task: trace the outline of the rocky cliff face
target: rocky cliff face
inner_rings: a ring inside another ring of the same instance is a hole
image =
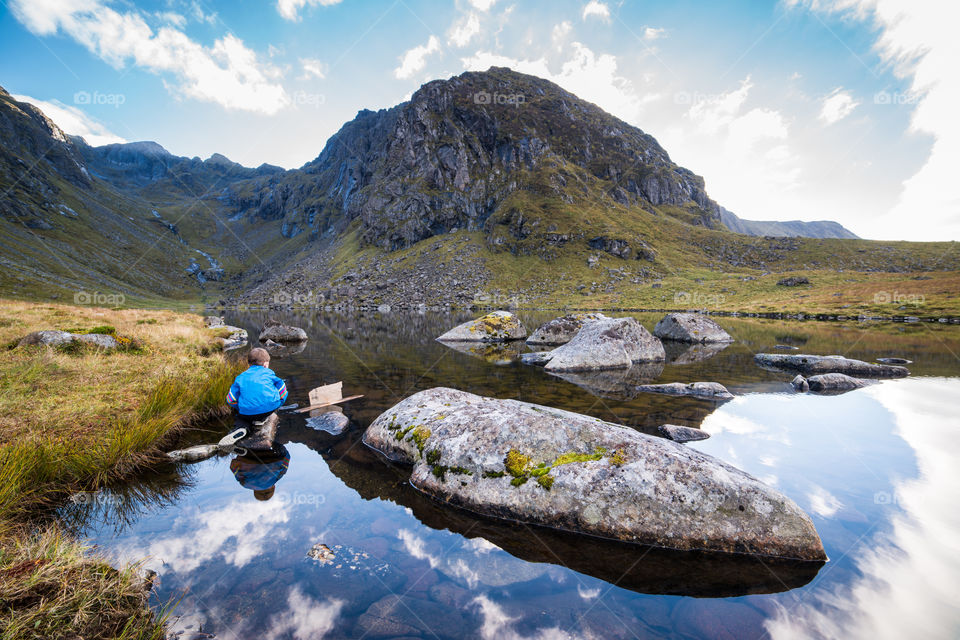
[[[856,239],[859,237],[835,221],[765,221],[743,220],[731,212],[721,207],[720,212],[722,222],[725,227],[734,232],[757,236],[798,237],[827,238]]]
[[[601,202],[651,210],[663,205],[685,208],[696,224],[719,227],[719,207],[705,194],[702,178],[675,164],[655,139],[548,81],[497,67],[482,73],[469,73],[424,85],[408,102],[380,112],[363,111],[331,138],[318,158],[297,171],[229,188],[226,195],[241,215],[282,220],[285,237],[307,232],[315,236],[336,231],[359,219],[364,243],[388,250],[402,249],[426,238],[454,230],[482,230],[497,244],[499,226],[509,240],[536,236],[563,242],[567,229],[541,211],[546,208]],[[520,207],[515,196],[520,193],[535,206]]]

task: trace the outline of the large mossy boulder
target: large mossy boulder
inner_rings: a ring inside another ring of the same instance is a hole
[[[527,337],[527,331],[521,322],[513,313],[506,311],[495,311],[457,326],[437,338],[440,342],[506,342],[516,340],[521,340]]]
[[[755,355],[754,359],[759,366],[770,369],[782,371],[796,372],[808,376],[830,373],[842,373],[852,377],[875,378],[890,378],[905,377],[909,375],[909,370],[902,366],[869,363],[836,355],[823,356],[804,354],[768,354],[762,353]]]
[[[586,323],[607,318],[604,314],[591,312],[570,314],[550,320],[542,325],[525,341],[530,345],[560,345],[568,343]]]
[[[701,314],[693,313],[670,313],[658,322],[654,329],[653,335],[663,340],[668,340],[691,343],[727,343],[734,342],[733,338],[713,320]]]
[[[679,549],[750,553],[818,561],[826,559],[822,543],[809,517],[790,499],[751,476],[719,460],[667,440],[587,416],[519,401],[489,398],[447,388],[434,388],[410,396],[378,417],[365,432],[364,442],[394,461],[413,464],[409,480],[415,488],[446,503],[489,516],[617,540]]]
[[[584,325],[571,341],[549,352],[549,359],[544,366],[548,372],[591,371],[632,367],[633,363],[665,361],[665,353],[662,343],[634,319],[628,317],[624,318],[594,320]]]

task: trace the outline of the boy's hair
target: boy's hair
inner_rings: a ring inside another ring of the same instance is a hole
[[[248,355],[247,359],[249,365],[264,366],[270,362],[270,357],[269,352],[265,349],[257,347],[251,350]]]

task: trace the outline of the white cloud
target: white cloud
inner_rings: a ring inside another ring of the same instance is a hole
[[[453,24],[448,34],[448,43],[453,46],[460,47],[466,46],[474,37],[480,33],[480,26],[479,17],[474,13],[469,13]]]
[[[828,124],[833,124],[848,116],[860,103],[854,99],[850,93],[840,88],[836,88],[828,95],[823,98],[819,118]]]
[[[305,77],[312,77],[321,79],[325,78],[327,70],[327,65],[318,59],[305,58],[301,58],[300,63],[304,72]]]
[[[666,30],[663,28],[646,27],[643,31],[643,35],[644,39],[649,40],[654,40],[662,38],[665,34]]]
[[[304,7],[317,5],[322,6],[332,6],[340,3],[342,0],[277,0],[277,9],[281,16],[287,20],[296,21],[300,19],[299,11]]]
[[[333,629],[346,601],[332,597],[321,602],[303,593],[298,585],[290,589],[287,599],[287,610],[274,615],[268,626],[269,631],[263,640],[277,640],[289,638],[296,640],[321,640]]]
[[[532,636],[521,636],[513,627],[513,623],[519,619],[508,615],[500,605],[494,602],[484,595],[479,595],[471,603],[479,612],[482,619],[479,636],[485,640],[569,640],[575,637],[555,627],[536,630]],[[590,638],[591,634],[575,636],[581,638]]]
[[[607,4],[598,0],[590,0],[583,10],[582,17],[585,20],[591,17],[595,17],[603,21],[609,22],[610,18],[610,11]]]
[[[831,517],[842,507],[842,503],[833,495],[825,489],[816,484],[808,495],[811,510],[818,515],[827,518]]]
[[[56,100],[50,101],[45,101],[24,95],[13,95],[14,99],[32,104],[39,108],[67,134],[82,136],[90,146],[98,146],[106,144],[127,142],[126,140],[108,130],[106,126],[92,118],[78,108],[64,104]]]
[[[565,40],[572,30],[572,25],[570,21],[564,21],[554,26],[552,31],[551,38],[553,43],[558,46]]]
[[[492,8],[496,1],[497,0],[470,0],[470,5],[476,9],[480,11],[485,12]]]
[[[425,45],[419,45],[405,52],[400,59],[400,64],[394,71],[394,76],[400,79],[405,79],[422,70],[426,64],[426,58],[430,55],[440,50],[440,42],[436,36],[431,35],[428,41]]]
[[[277,80],[281,72],[270,65],[259,61],[256,54],[234,35],[229,34],[215,41],[213,47],[203,47],[177,28],[162,26],[155,33],[139,12],[120,13],[103,4],[101,0],[13,0],[10,6],[17,19],[36,35],[45,36],[60,33],[66,34],[111,65],[120,69],[128,62],[155,73],[172,73],[180,81],[177,90],[184,96],[233,109],[272,114],[289,104],[289,97]]]

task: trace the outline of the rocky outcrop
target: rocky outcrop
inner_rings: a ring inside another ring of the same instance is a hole
[[[807,381],[810,391],[817,393],[841,393],[866,386],[871,382],[840,373],[828,373],[809,377]]]
[[[852,376],[870,378],[893,378],[909,376],[909,370],[901,366],[875,364],[847,358],[837,355],[823,356],[804,354],[762,354],[755,354],[754,361],[762,367],[777,370],[797,372],[806,376],[828,373],[842,373]]]
[[[658,433],[664,437],[675,442],[683,443],[693,441],[703,440],[709,438],[709,434],[700,429],[677,425],[665,424],[658,427]]]
[[[780,279],[776,284],[779,286],[793,287],[812,284],[807,277],[801,276],[790,276]]]
[[[487,515],[606,538],[678,549],[749,553],[820,561],[826,559],[823,547],[810,518],[790,499],[738,469],[702,453],[638,431],[579,414],[513,400],[497,400],[447,388],[435,388],[412,395],[378,417],[365,432],[364,442],[394,461],[413,464],[409,480],[414,487],[446,503]]]
[[[662,384],[642,385],[637,386],[638,391],[680,396],[688,396],[712,400],[725,401],[734,397],[723,385],[715,382],[699,382],[685,383],[675,382]]]
[[[694,313],[670,313],[658,322],[652,334],[663,340],[669,340],[693,343],[729,343],[735,340],[715,322],[711,319],[703,315]]]
[[[17,344],[17,347],[42,345],[55,347],[77,342],[85,343],[103,349],[115,349],[118,345],[115,337],[107,334],[76,334],[64,331],[54,330],[45,330],[31,333],[21,338]]]
[[[607,318],[603,313],[588,312],[570,314],[553,319],[542,325],[525,341],[530,345],[561,345],[569,342],[586,323]]]
[[[662,344],[634,319],[624,318],[597,320],[584,325],[571,341],[549,352],[550,356],[544,367],[549,372],[580,371],[626,368],[637,362],[653,362],[665,360],[665,354]]]
[[[526,329],[515,315],[507,311],[495,311],[457,326],[438,337],[437,340],[443,342],[505,342],[524,339],[527,335]]]
[[[259,335],[260,342],[265,342],[271,340],[278,343],[303,342],[308,340],[308,334],[301,328],[287,325],[271,320],[265,323]]]

